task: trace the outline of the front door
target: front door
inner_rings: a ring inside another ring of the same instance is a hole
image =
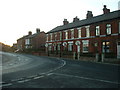
[[[77,45],[77,52],[80,52],[80,45]]]

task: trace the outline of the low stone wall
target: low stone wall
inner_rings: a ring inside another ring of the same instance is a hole
[[[102,62],[107,63],[111,63],[116,64],[120,64],[120,59],[112,58],[104,58],[104,61]]]
[[[46,56],[53,57],[64,58],[76,60],[87,61],[93,62],[97,62],[99,61],[95,59],[97,58],[94,56],[90,57],[92,56],[83,56],[81,55],[78,60],[78,57],[74,58],[76,57],[73,57],[73,55],[65,54],[66,55],[62,54],[60,57],[60,54],[49,54],[45,52],[34,52],[31,54],[39,56]],[[104,58],[102,62],[102,60],[98,62],[100,62],[105,63],[107,63],[120,64],[120,60],[119,60],[115,58]]]
[[[78,60],[86,61],[90,61],[97,62],[95,57],[86,57],[80,56],[80,59]]]

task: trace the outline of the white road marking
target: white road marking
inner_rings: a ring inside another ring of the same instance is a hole
[[[52,72],[61,68],[65,66],[66,65],[66,61],[62,60],[60,60],[64,63],[62,65],[49,71],[43,74],[46,74]]]
[[[24,82],[27,82],[31,80],[32,79],[28,79],[24,80]]]
[[[31,78],[39,76],[37,75],[31,75],[33,76],[29,76],[26,78]]]
[[[21,78],[12,80],[10,81],[16,81],[24,79],[25,78]]]
[[[45,76],[39,76],[37,77],[32,78],[34,79],[38,79],[43,77]]]
[[[27,79],[25,80],[17,81],[18,83],[22,83],[30,81],[32,79]]]
[[[50,74],[46,74],[49,76],[53,74],[54,73],[48,73]]]
[[[12,83],[10,83],[6,84],[0,85],[0,87],[4,87],[12,85]]]
[[[82,79],[92,80],[97,81],[109,83],[116,84],[120,84],[120,83],[111,81],[98,79],[91,78],[85,77],[76,76],[72,75],[64,74],[56,73],[54,73],[52,74],[65,76],[72,77],[74,77]]]
[[[24,83],[24,80],[20,81],[17,82],[19,83]]]

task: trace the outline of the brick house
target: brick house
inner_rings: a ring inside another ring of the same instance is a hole
[[[40,29],[37,28],[36,31],[35,35],[34,33],[33,35],[31,31],[28,32],[28,35],[24,36],[21,38],[17,40],[18,49],[22,50],[26,50],[30,49],[34,51],[37,50],[44,50],[45,49],[45,45],[46,35],[44,31],[40,32]]]
[[[17,51],[23,51],[25,48],[25,37],[29,36],[27,35],[22,37],[18,39],[17,40]]]
[[[63,25],[59,26],[56,27],[48,32],[47,31],[46,38],[46,52],[48,52],[48,54],[52,53],[57,55],[58,54],[61,56],[68,53],[68,55],[72,55],[77,58],[79,58],[81,54],[82,55],[86,54],[93,55],[93,57],[96,53],[103,54],[107,57],[112,56],[110,57],[120,58],[120,10],[114,11],[115,12],[110,12],[110,9],[107,9],[106,5],[104,5],[103,12],[103,14],[98,16],[93,16],[92,11],[88,11],[86,15],[86,19],[82,20],[78,20],[80,19],[77,17],[74,18],[72,23],[69,23],[66,18],[65,20],[64,18]]]

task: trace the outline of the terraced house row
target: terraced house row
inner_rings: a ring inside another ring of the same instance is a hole
[[[67,55],[73,56],[73,57],[78,59],[83,55],[94,56],[97,54],[102,55],[105,57],[109,57],[120,58],[120,10],[110,12],[110,9],[107,9],[106,5],[104,5],[103,11],[103,15],[93,16],[92,11],[88,11],[86,15],[86,19],[82,20],[78,20],[80,19],[77,17],[74,18],[72,23],[69,23],[66,18],[65,20],[64,18],[63,25],[55,27],[55,28],[46,33],[46,53],[47,51],[48,55],[53,54],[62,56]]]

